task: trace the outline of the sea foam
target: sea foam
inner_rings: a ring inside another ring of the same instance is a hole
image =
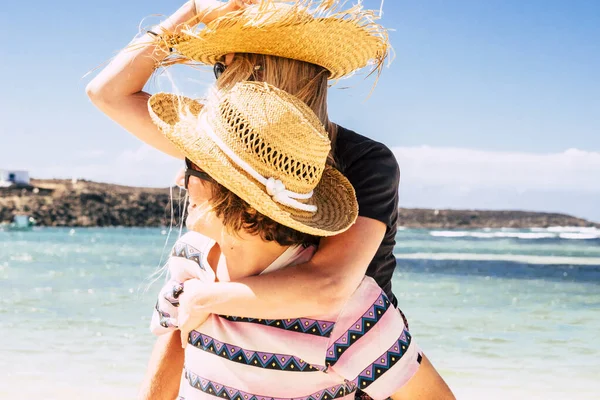
[[[581,265],[600,266],[600,257],[579,257],[557,256],[544,256],[524,255],[502,254],[479,254],[457,253],[412,253],[408,254],[396,253],[395,256],[398,259],[429,260],[445,260],[468,261],[498,261],[513,262],[525,264],[550,265]]]
[[[579,228],[555,227],[553,228],[532,228],[529,232],[525,231],[509,231],[505,230],[495,231],[488,230],[466,231],[430,231],[429,235],[434,237],[451,238],[473,238],[486,239],[509,238],[528,240],[545,239],[583,240],[600,239],[600,230],[593,228]]]

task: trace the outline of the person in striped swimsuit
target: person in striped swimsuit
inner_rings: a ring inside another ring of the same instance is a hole
[[[179,238],[168,262],[169,280],[160,292],[151,323],[152,331],[160,336],[177,330],[180,313],[189,311],[179,307],[186,295],[193,292],[192,285],[220,281],[227,281],[270,272],[309,261],[315,252],[319,238],[338,234],[350,228],[358,216],[358,204],[351,183],[334,168],[325,165],[331,145],[323,126],[308,106],[293,96],[266,83],[243,82],[200,107],[191,100],[164,94],[155,95],[148,101],[153,120],[169,140],[186,155],[186,166],[178,179],[188,191],[190,204],[186,224],[192,231]],[[375,399],[393,398],[452,399],[451,392],[408,332],[401,315],[372,277],[366,277],[341,308],[333,306],[325,312],[301,318],[268,320],[209,314],[184,337],[185,350],[171,349],[169,355],[182,370],[178,398],[187,400],[221,398],[247,400],[260,399],[352,399],[358,389]],[[305,296],[319,296],[309,292]]]

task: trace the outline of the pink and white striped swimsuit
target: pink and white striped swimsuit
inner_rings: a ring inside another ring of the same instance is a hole
[[[185,365],[182,375],[179,397],[186,400],[220,398],[242,400],[301,399],[306,400],[354,399],[354,393],[359,388],[375,399],[385,399],[399,390],[416,373],[421,361],[420,350],[405,327],[402,318],[373,279],[366,276],[340,312],[303,318],[271,320],[212,315],[200,326],[190,333],[185,353]],[[205,259],[214,242],[197,233],[189,232],[179,239],[168,262],[172,281],[166,284],[153,315],[152,329],[157,335],[177,328],[177,302],[169,295],[174,283],[193,278],[211,282],[215,279],[213,271]],[[312,247],[295,246],[288,249],[264,272],[308,261],[316,250]],[[319,293],[307,293],[308,297]]]

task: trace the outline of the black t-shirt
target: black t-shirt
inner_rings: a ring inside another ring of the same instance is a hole
[[[392,292],[391,280],[396,264],[396,260],[393,254],[398,218],[398,193],[400,173],[398,164],[392,151],[384,145],[338,125],[338,132],[335,147],[335,155],[339,170],[346,176],[355,189],[359,206],[359,216],[375,219],[386,224],[386,233],[381,244],[369,266],[366,274],[374,278],[379,285],[386,293],[392,303],[397,307],[397,300]]]

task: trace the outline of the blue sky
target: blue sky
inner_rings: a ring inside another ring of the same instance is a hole
[[[564,212],[600,220],[600,103],[600,1],[509,0],[404,1],[385,0],[382,24],[393,30],[390,35],[396,56],[390,67],[385,69],[372,96],[366,99],[373,80],[364,81],[359,77],[343,81],[331,90],[330,113],[334,121],[393,147],[402,170],[401,203],[405,206],[491,208],[515,208]],[[4,5],[0,18],[3,60],[0,64],[0,118],[0,168],[27,169],[36,177],[77,177],[142,186],[167,186],[178,164],[144,146],[95,109],[86,98],[84,74],[110,58],[135,35],[143,18],[148,26],[161,20],[152,14],[169,14],[179,6],[180,2],[147,0],[82,2],[60,0],[55,2],[31,1],[32,9],[14,1]],[[185,94],[202,94],[213,77],[207,72],[192,72],[175,69],[170,76]],[[171,90],[170,79],[156,78],[149,90]],[[378,9],[381,1],[365,0],[365,6]]]

